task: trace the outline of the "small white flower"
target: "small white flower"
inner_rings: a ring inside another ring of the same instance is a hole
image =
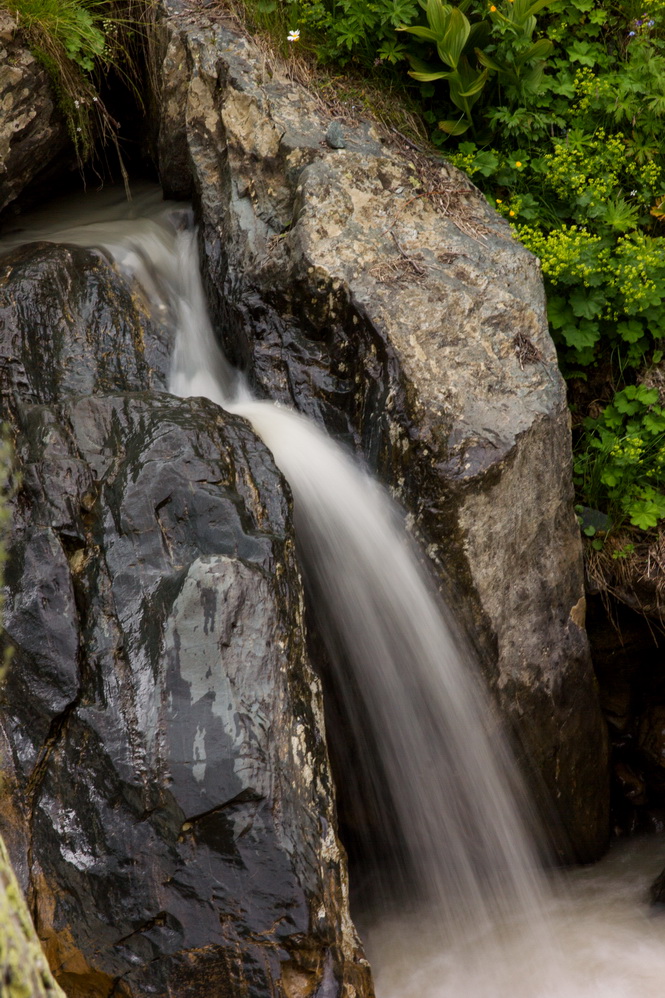
[[[92,98],[93,102],[97,102],[98,100],[98,98],[96,96]]]
[[[81,127],[77,127],[76,131],[79,133],[82,131]]]
[[[74,105],[75,107],[79,107],[80,103],[80,101],[78,100],[74,100]]]
[[[287,38],[288,42],[295,42],[299,40],[300,36],[300,30],[297,29],[289,31]]]

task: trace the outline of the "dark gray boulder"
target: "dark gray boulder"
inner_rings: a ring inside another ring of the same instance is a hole
[[[0,258],[0,265],[0,388],[8,408],[17,399],[24,403],[47,403],[68,395],[82,395],[120,390],[166,389],[172,344],[166,329],[153,322],[140,293],[119,277],[115,267],[100,253],[74,246],[60,246],[45,242],[29,244]]]
[[[201,399],[181,401],[159,392],[135,390],[163,377],[145,358],[160,351],[141,307],[109,264],[95,253],[39,245],[2,260],[3,416],[12,422],[20,483],[14,499],[14,525],[6,574],[5,641],[13,650],[12,666],[0,692],[0,765],[6,775],[0,821],[51,965],[69,996],[225,996],[372,995],[369,971],[349,919],[345,861],[336,838],[334,803],[323,731],[320,689],[304,650],[302,586],[295,558],[289,497],[269,453],[244,421]],[[39,298],[44,275],[59,276],[60,306]],[[28,306],[28,271],[38,274],[34,313]],[[121,365],[101,348],[115,334]],[[114,378],[131,391],[110,391]],[[49,321],[41,323],[40,310],[49,304]]]
[[[162,0],[164,25],[158,154],[163,185],[170,193],[193,195],[199,208],[209,294],[228,356],[246,371],[257,392],[295,406],[356,448],[404,502],[452,601],[478,648],[488,678],[509,722],[561,856],[592,860],[604,850],[608,834],[607,736],[597,697],[584,625],[585,607],[580,536],[572,505],[570,428],[564,388],[548,332],[539,263],[512,238],[510,231],[463,175],[446,165],[416,166],[368,124],[344,123],[344,148],[331,148],[325,139],[332,119],[316,97],[297,84],[276,57],[268,66],[245,36],[174,0]]]

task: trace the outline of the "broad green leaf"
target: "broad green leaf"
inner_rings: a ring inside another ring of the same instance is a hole
[[[648,388],[645,384],[636,385],[635,397],[645,405],[653,405],[658,402],[659,393],[657,388]]]
[[[500,73],[507,73],[508,71],[507,67],[498,63],[492,59],[485,53],[481,50],[475,47],[474,51],[480,63],[486,67]]]
[[[535,2],[530,5],[527,10],[525,16],[528,17],[534,16],[547,6],[552,3],[557,2],[557,0],[535,0]]]
[[[606,304],[606,295],[601,291],[593,291],[586,292],[579,290],[570,295],[570,302],[573,311],[576,316],[588,319],[592,319],[598,317],[601,313],[603,308]]]
[[[439,122],[438,127],[443,131],[450,135],[460,135],[465,133],[470,127],[470,123],[462,119],[455,121],[448,120]]]
[[[550,296],[547,301],[548,320],[554,329],[559,329],[573,320],[573,312],[568,302],[562,296]]]
[[[617,323],[617,330],[623,340],[630,343],[638,342],[644,334],[644,328],[641,322],[632,318],[631,320]]]
[[[520,58],[520,61],[524,63],[539,59],[546,59],[551,53],[554,47],[552,42],[548,39],[540,39],[527,49]]]
[[[662,511],[656,503],[647,501],[643,501],[631,505],[629,509],[630,519],[631,524],[645,530],[655,527],[660,519],[665,515],[665,511]]]
[[[480,93],[486,83],[488,76],[488,70],[486,69],[481,73],[479,74],[475,82],[463,92],[460,92],[460,96],[465,97],[469,97]],[[498,166],[498,159],[497,164]]]
[[[631,400],[620,395],[616,395],[614,404],[618,412],[622,413],[625,415],[634,415],[640,408],[640,403],[636,400]]]
[[[407,58],[412,70],[423,73],[432,73],[440,71],[437,66],[419,58],[411,53],[407,52]]]
[[[467,17],[456,8],[452,8],[448,21],[448,25],[444,35],[438,43],[437,48],[442,60],[456,70],[470,33],[470,25]]]
[[[441,39],[445,34],[453,8],[439,0],[427,0],[427,4],[426,9],[428,22],[434,33],[436,39]]]
[[[594,346],[600,337],[600,331],[597,323],[591,321],[586,319],[581,319],[577,325],[568,325],[562,328],[562,334],[568,346],[580,350]]]
[[[478,153],[475,157],[474,164],[477,170],[484,176],[488,177],[492,175],[499,164],[499,157],[491,150],[485,150]]]
[[[660,415],[652,413],[646,413],[643,418],[643,424],[649,432],[654,436],[665,431],[665,414]]]
[[[420,82],[428,82],[449,77],[451,73],[445,71],[430,73],[424,73],[413,71],[409,71],[408,75]]]
[[[491,26],[489,22],[484,20],[471,24],[468,44],[475,46],[481,46],[485,44],[491,35]]]
[[[436,33],[429,28],[421,26],[400,26],[397,30],[410,33],[418,37],[429,41],[436,42],[438,37]]]

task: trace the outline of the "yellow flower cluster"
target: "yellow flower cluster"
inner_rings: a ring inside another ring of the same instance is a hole
[[[588,286],[590,277],[607,264],[610,250],[601,247],[601,237],[591,233],[585,228],[574,225],[561,227],[546,234],[528,226],[524,225],[517,227],[518,238],[533,253],[541,259],[542,270],[554,284],[563,277],[568,283],[581,282]]]
[[[577,106],[580,111],[588,109],[593,98],[606,100],[614,97],[614,85],[608,77],[597,77],[591,68],[583,67],[576,72],[573,84],[577,100]]]
[[[621,441],[617,441],[610,450],[610,456],[616,460],[618,459],[627,462],[631,464],[640,463],[645,450],[644,442],[642,438],[634,436],[628,436]]]
[[[623,299],[623,310],[628,314],[636,314],[651,306],[660,304],[665,297],[665,237],[651,237],[641,232],[634,232],[618,239],[611,264],[611,275],[608,283],[619,292]]]
[[[505,217],[511,219],[515,219],[520,212],[522,205],[522,198],[518,195],[513,195],[506,204],[503,199],[495,198],[495,205],[498,211]]]
[[[594,138],[581,147],[560,142],[554,151],[542,158],[547,165],[547,178],[549,184],[559,197],[566,199],[570,197],[571,192],[578,196],[585,195],[588,207],[592,208],[607,201],[619,185],[619,171],[625,158],[625,146],[622,134],[607,136],[603,129],[599,129]]]
[[[627,170],[639,185],[651,190],[655,195],[662,187],[662,183],[663,171],[661,166],[653,160],[649,160],[642,164],[632,161],[627,166]]]

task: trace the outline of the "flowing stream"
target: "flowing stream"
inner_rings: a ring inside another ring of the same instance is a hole
[[[202,290],[192,216],[183,206],[165,204],[153,189],[141,193],[130,207],[115,193],[93,201],[78,219],[72,206],[40,217],[2,239],[4,248],[38,238],[101,248],[142,288],[156,315],[176,330],[170,390],[180,396],[203,396],[248,419],[269,448],[293,491],[299,552],[337,692],[352,737],[356,761],[380,759],[377,774],[364,770],[357,784],[369,820],[394,850],[393,859],[377,877],[375,911],[366,913],[368,953],[375,972],[378,998],[551,998],[661,996],[665,987],[665,920],[649,916],[644,900],[647,885],[665,864],[650,845],[612,853],[604,863],[552,883],[544,879],[526,823],[533,825],[520,784],[465,646],[448,623],[446,611],[396,508],[385,490],[319,428],[287,408],[252,398],[241,376],[230,367],[216,343]]]

